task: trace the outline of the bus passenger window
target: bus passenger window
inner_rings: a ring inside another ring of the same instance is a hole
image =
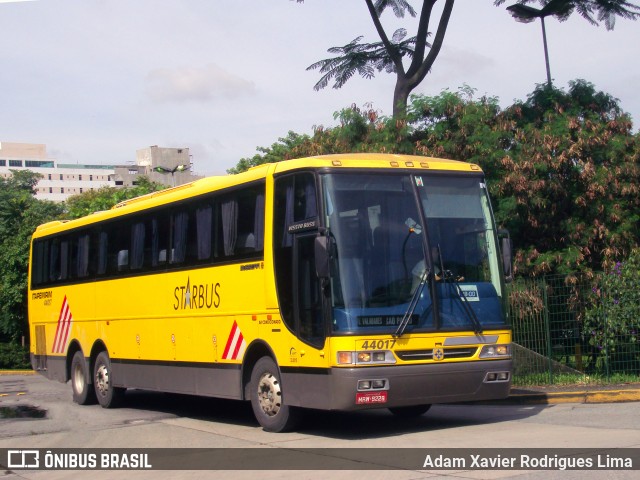
[[[61,280],[65,280],[68,278],[69,252],[69,242],[67,240],[60,242],[60,273],[59,277]]]
[[[197,241],[197,258],[199,261],[211,259],[212,233],[212,206],[207,206],[196,209]]]
[[[187,212],[178,212],[173,217],[173,232],[171,254],[170,263],[175,264],[184,262],[186,254],[187,240],[188,214]]]
[[[129,264],[129,251],[127,250],[121,250],[118,252],[117,259],[117,263],[118,271],[122,271],[126,270]]]
[[[167,254],[170,240],[170,217],[167,215],[161,215],[152,219],[151,225],[152,223],[151,256],[151,267],[153,268],[165,265],[169,258]]]
[[[108,242],[108,233],[102,230],[99,234],[98,246],[98,250],[97,275],[104,275],[107,271],[107,264],[108,254],[107,250]]]
[[[49,281],[54,282],[58,281],[60,277],[60,243],[59,239],[53,239],[51,246],[50,254],[49,271]]]
[[[221,203],[222,226],[223,238],[223,246],[224,256],[232,256],[235,252],[237,238],[238,204],[235,198],[229,198]]]
[[[79,236],[77,244],[77,278],[83,278],[89,276],[89,260],[90,238],[90,234],[84,234]]]
[[[130,268],[133,270],[137,270],[142,268],[144,260],[145,226],[143,222],[138,222],[133,225],[131,231],[131,249]],[[119,268],[120,266],[120,256],[119,258]]]

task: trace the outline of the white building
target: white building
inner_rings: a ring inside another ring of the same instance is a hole
[[[136,164],[124,165],[106,165],[60,164],[55,160],[48,158],[45,144],[37,144],[6,142],[0,142],[0,175],[6,178],[11,176],[11,170],[30,170],[43,176],[36,186],[36,198],[59,202],[65,200],[70,196],[107,186],[118,187],[135,185],[139,176],[144,175],[153,181],[173,186],[189,182],[201,177],[192,176],[190,169],[190,157],[188,148],[164,148],[153,146],[137,151]]]

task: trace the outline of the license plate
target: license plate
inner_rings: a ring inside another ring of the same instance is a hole
[[[378,391],[376,392],[358,392],[356,395],[356,405],[374,404],[387,403],[387,391]]]

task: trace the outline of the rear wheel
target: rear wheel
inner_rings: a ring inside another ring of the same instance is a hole
[[[95,404],[96,400],[95,391],[89,381],[90,376],[88,367],[83,354],[81,351],[77,351],[73,357],[71,365],[71,382],[73,393],[73,401],[81,405]]]
[[[389,411],[396,416],[403,418],[412,418],[420,416],[427,412],[431,406],[430,404],[423,404],[425,405],[420,405],[401,407],[395,407],[389,408]]]
[[[94,382],[95,392],[98,402],[103,408],[114,408],[120,405],[124,397],[125,389],[113,387],[113,383],[111,363],[107,352],[103,351],[97,356],[94,369],[94,374],[93,378]]]
[[[250,386],[250,398],[254,415],[265,431],[274,432],[281,432],[290,430],[294,428],[299,414],[298,410],[283,403],[282,398],[282,389],[279,371],[275,362],[269,357],[262,357],[255,365],[252,372]]]

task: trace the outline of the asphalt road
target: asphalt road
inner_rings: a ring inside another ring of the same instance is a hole
[[[304,425],[297,432],[276,434],[264,432],[257,424],[247,403],[128,390],[125,407],[106,411],[98,406],[78,406],[71,401],[71,386],[47,380],[37,375],[2,375],[0,379],[0,449],[8,449],[209,448],[229,449],[230,455],[252,448],[291,452],[307,448],[337,449],[352,448],[419,448],[428,452],[432,449],[527,448],[561,449],[565,448],[596,449],[609,454],[619,448],[640,448],[640,402],[602,404],[566,403],[550,405],[437,405],[418,419],[400,420],[383,410],[355,413],[309,412]],[[428,471],[411,465],[402,470],[332,471],[266,470],[258,472],[261,479],[342,478],[393,479],[451,478],[486,479],[502,478],[535,479],[562,478],[638,478],[639,471],[557,471],[472,470],[461,468],[444,471]],[[141,471],[121,473],[105,471],[91,471],[91,479],[119,477],[149,479],[178,478],[256,478],[256,470],[243,470],[218,472],[206,471]],[[87,472],[76,471],[8,470],[0,473],[0,479],[47,479],[87,478]],[[334,462],[337,450],[325,450],[326,462]]]

